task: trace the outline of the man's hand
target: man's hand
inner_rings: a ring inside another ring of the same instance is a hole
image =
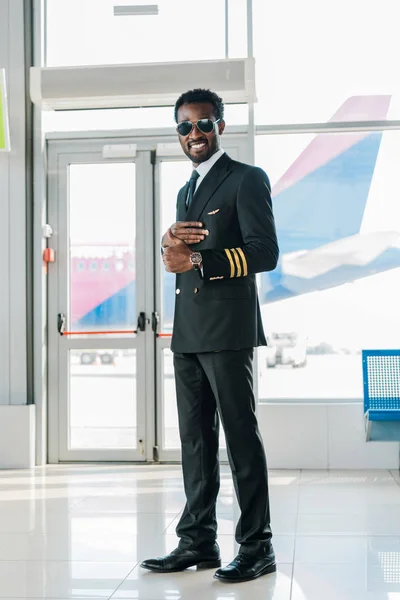
[[[167,272],[178,273],[182,273],[191,270],[193,266],[190,261],[190,255],[192,254],[192,250],[180,239],[172,235],[171,231],[169,229],[164,237],[166,240],[166,244],[164,253],[162,257]]]
[[[169,230],[172,234],[174,236],[188,245],[195,244],[201,242],[209,234],[209,230],[203,229],[202,230],[203,224],[198,222],[188,222],[184,221],[174,223]],[[168,232],[163,236],[162,245],[164,248],[168,247]]]

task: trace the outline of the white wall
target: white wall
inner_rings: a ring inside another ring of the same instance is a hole
[[[363,403],[294,403],[262,404],[258,406],[258,416],[260,428],[266,449],[269,468],[298,469],[399,469],[399,444],[394,442],[366,442],[363,418]]]
[[[33,468],[35,465],[35,405],[29,405],[21,406],[3,405],[0,408],[0,469],[6,469]]]

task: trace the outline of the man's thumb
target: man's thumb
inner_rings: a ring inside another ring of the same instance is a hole
[[[172,232],[170,227],[167,232],[167,238],[171,245],[177,245],[183,242],[178,238],[172,233]]]

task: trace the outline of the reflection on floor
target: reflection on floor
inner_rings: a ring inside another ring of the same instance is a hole
[[[158,575],[141,570],[137,564],[144,558],[169,552],[176,546],[175,526],[184,502],[180,466],[81,465],[49,467],[32,471],[0,471],[0,598],[22,598],[150,600],[221,600],[232,599],[255,600],[400,600],[400,478],[398,473],[386,471],[270,471],[271,502],[275,548],[279,564],[278,573],[247,583],[233,585],[223,584],[213,579],[213,571],[189,571],[167,575]],[[220,544],[223,562],[229,562],[236,554],[234,530],[238,515],[229,469],[223,466],[221,491],[218,504]]]

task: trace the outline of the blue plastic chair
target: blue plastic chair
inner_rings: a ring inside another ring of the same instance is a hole
[[[366,441],[400,441],[400,350],[362,350],[364,398],[364,412],[366,435]]]

